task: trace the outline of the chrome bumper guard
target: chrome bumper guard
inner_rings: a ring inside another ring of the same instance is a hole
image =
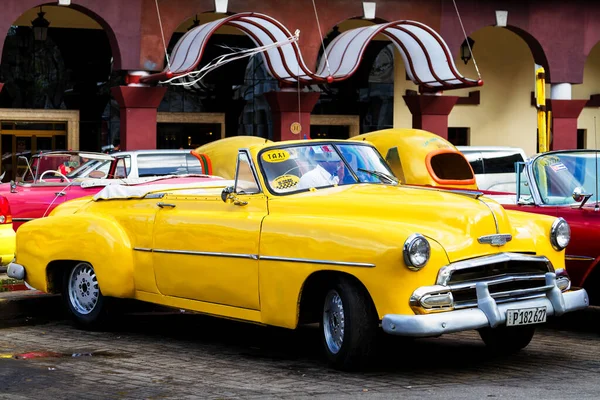
[[[13,262],[8,265],[7,270],[7,275],[11,278],[17,279],[19,280],[23,280],[25,276],[25,268],[21,265]]]
[[[550,272],[545,275],[546,285],[549,289],[545,294],[537,298],[497,304],[490,294],[487,283],[479,281],[476,286],[477,302],[477,307],[466,309],[421,315],[385,315],[382,321],[383,330],[387,333],[396,335],[416,337],[431,337],[449,333],[490,327],[494,328],[506,324],[506,313],[508,309],[523,308],[546,307],[548,316],[559,316],[565,313],[586,308],[589,304],[588,294],[584,289],[562,292],[556,284],[556,275]]]

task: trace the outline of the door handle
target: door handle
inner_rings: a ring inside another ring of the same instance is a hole
[[[157,204],[158,207],[163,208],[167,207],[174,208],[177,206],[175,204],[159,202]]]
[[[60,191],[62,192],[55,192],[55,196],[59,197],[61,196],[65,196],[66,194],[67,193]]]

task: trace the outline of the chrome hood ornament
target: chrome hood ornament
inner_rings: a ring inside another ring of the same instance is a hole
[[[512,235],[510,234],[495,234],[491,235],[488,235],[482,236],[478,238],[478,242],[481,244],[489,244],[493,246],[502,246],[504,245],[508,242],[512,240]]]

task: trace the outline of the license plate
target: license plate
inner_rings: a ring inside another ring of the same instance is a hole
[[[539,307],[535,308],[513,309],[507,310],[507,326],[515,326],[542,323],[546,322],[546,307]]]

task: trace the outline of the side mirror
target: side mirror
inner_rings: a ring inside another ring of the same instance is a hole
[[[573,192],[572,197],[575,202],[581,202],[581,203],[578,208],[582,208],[586,203],[593,195],[594,194],[589,193],[585,193],[585,189],[579,186],[574,188]]]
[[[224,188],[221,194],[221,199],[222,197],[223,202],[230,202],[233,200],[232,195],[234,191],[234,187],[233,186],[229,186],[229,187]]]
[[[575,202],[581,202],[585,197],[585,192],[584,188],[577,186],[579,187],[575,187],[573,191],[572,197]]]
[[[14,180],[11,180],[10,183],[10,191],[11,193],[15,193],[17,192],[16,190],[17,186]]]

